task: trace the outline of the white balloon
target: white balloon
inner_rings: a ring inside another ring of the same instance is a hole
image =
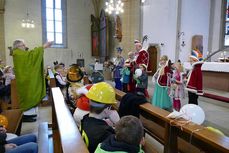
[[[142,70],[140,69],[136,69],[135,71],[135,75],[138,77],[142,75]]]
[[[200,125],[204,122],[205,118],[205,114],[203,110],[200,106],[193,104],[188,104],[184,105],[181,109],[180,112],[183,113],[182,117],[188,120],[190,120],[195,123]]]

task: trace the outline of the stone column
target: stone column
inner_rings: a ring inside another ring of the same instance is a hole
[[[1,33],[0,38],[0,58],[4,60],[4,61],[6,60],[5,53],[5,39],[4,24],[4,12],[5,0],[0,0],[0,35]]]

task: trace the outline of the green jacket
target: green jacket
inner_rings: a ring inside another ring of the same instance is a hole
[[[124,142],[120,141],[117,141],[114,134],[112,135],[111,135],[101,143],[97,146],[95,153],[144,153],[144,151],[142,150],[140,145],[134,145],[128,144]]]
[[[95,153],[127,153],[129,152],[121,151],[106,151],[101,148],[101,144],[100,143],[95,151]],[[139,152],[140,153],[144,153],[144,152],[141,148]]]
[[[29,51],[25,51],[18,49],[17,49],[13,51],[13,55],[14,69],[16,78],[17,92],[18,92],[20,108],[24,111],[25,111],[39,104],[39,103],[43,98],[46,94],[45,79],[43,67],[43,57],[44,51],[43,47],[38,47],[40,48],[34,48],[33,50]]]

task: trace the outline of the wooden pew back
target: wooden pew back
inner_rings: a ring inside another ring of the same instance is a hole
[[[219,135],[211,131],[200,125],[192,123],[186,124],[182,126],[179,121],[175,121],[166,117],[169,113],[169,112],[153,106],[149,103],[144,104],[140,105],[140,112],[141,116],[140,118],[142,121],[146,132],[163,145],[164,145],[164,153],[170,153],[183,152],[188,153],[203,152],[201,151],[212,153],[225,152],[229,152],[229,137]],[[120,101],[125,94],[125,93],[116,89],[116,99]]]
[[[56,88],[52,88],[52,96],[53,98],[55,118],[53,120],[53,124],[54,124],[58,125],[53,129],[53,133],[57,135],[58,138],[53,140],[56,141],[61,141],[59,142],[55,142],[61,144],[59,147],[54,145],[54,151],[55,153],[59,152],[68,153],[89,153],[89,152],[83,140],[76,124],[71,113],[70,112],[64,100],[64,98],[62,94],[60,89],[57,86]]]

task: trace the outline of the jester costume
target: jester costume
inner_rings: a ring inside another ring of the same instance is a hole
[[[190,58],[193,61],[192,66],[192,70],[189,71],[186,87],[187,85],[186,90],[188,90],[189,102],[189,104],[194,104],[198,105],[198,97],[199,95],[203,95],[203,80],[202,73],[201,69],[203,62],[202,54],[197,50],[192,50]]]
[[[43,47],[35,48],[34,49],[30,51],[26,51],[18,49],[13,50],[13,58],[15,74],[16,78],[17,92],[19,97],[19,101],[20,107],[23,111],[25,111],[39,104],[39,103],[43,98],[46,94],[45,79],[43,67],[43,58],[44,50],[45,49]]]

